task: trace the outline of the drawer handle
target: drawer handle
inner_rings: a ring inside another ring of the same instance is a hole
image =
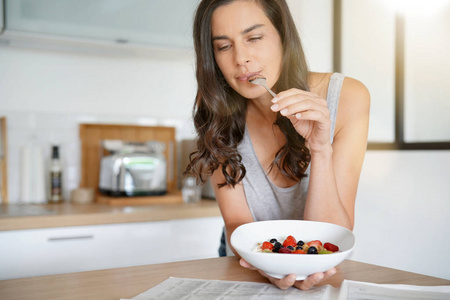
[[[75,240],[88,239],[92,239],[95,237],[92,235],[79,235],[81,236],[77,236],[61,237],[52,237],[48,238],[48,241],[52,242],[55,241]]]

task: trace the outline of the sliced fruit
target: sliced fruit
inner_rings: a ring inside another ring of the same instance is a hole
[[[274,246],[269,242],[268,243],[267,241],[263,243],[261,247],[262,250],[270,250],[270,251],[272,250]]]
[[[323,246],[321,241],[319,240],[313,240],[315,241],[311,241],[307,243],[308,247],[312,247],[313,246],[317,248],[317,249],[322,247]]]
[[[327,243],[329,242],[325,243],[323,246],[326,250],[330,251],[335,252],[339,251],[339,247],[331,243]]]
[[[317,254],[331,254],[334,252],[326,250],[321,250],[317,252],[319,253]]]
[[[292,235],[289,235],[285,240],[283,243],[283,247],[291,246],[295,248],[297,245],[297,243],[295,239]]]
[[[306,254],[306,252],[302,250],[298,249],[296,250],[295,250],[291,253],[296,254]]]

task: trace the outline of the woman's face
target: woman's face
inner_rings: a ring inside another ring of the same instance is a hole
[[[229,85],[237,92],[247,99],[254,99],[264,97],[271,97],[263,87],[254,85],[248,82],[249,78],[256,75],[260,75],[266,78],[268,87],[273,87],[277,81],[280,74],[283,49],[282,51],[281,39],[277,31],[260,6],[252,1],[235,1],[230,4],[219,7],[213,12],[211,20],[211,27],[214,52],[215,59],[221,71]]]

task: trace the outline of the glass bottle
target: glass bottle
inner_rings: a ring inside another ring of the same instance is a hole
[[[63,201],[62,192],[62,165],[59,153],[59,146],[52,146],[52,154],[50,162],[49,171],[50,181],[49,203],[59,203]]]

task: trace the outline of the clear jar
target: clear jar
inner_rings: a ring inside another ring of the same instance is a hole
[[[187,203],[193,203],[198,202],[201,200],[202,188],[201,186],[197,185],[196,180],[194,177],[186,177],[183,181],[182,189],[182,193],[183,201]]]

